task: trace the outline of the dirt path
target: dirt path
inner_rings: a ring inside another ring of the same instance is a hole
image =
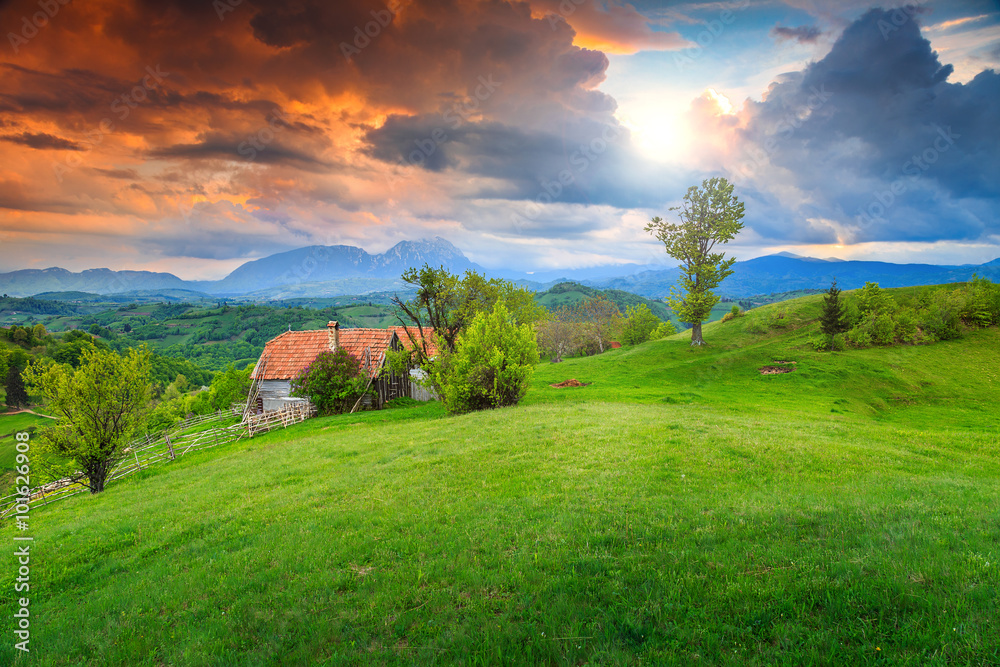
[[[52,416],[39,413],[29,409],[21,409],[13,412],[0,413],[0,417],[10,415],[14,415],[23,413],[27,413],[35,415],[40,417],[52,419],[58,419]]]

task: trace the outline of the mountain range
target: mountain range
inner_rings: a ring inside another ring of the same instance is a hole
[[[0,274],[0,292],[14,296],[30,296],[51,292],[84,292],[106,295],[155,290],[188,290],[213,296],[265,300],[306,296],[323,297],[399,290],[406,286],[399,278],[404,269],[425,265],[443,266],[455,274],[470,270],[490,276],[508,279],[538,291],[560,282],[573,281],[595,288],[624,290],[650,298],[662,298],[677,281],[679,269],[651,265],[619,264],[580,269],[529,273],[487,269],[470,261],[459,249],[441,237],[429,240],[403,241],[381,254],[372,254],[353,246],[310,246],[247,262],[222,279],[215,281],[186,281],[170,273],[93,269],[75,273],[59,268],[21,270]],[[802,289],[825,289],[835,277],[843,290],[862,287],[866,281],[878,282],[883,288],[967,281],[975,273],[993,280],[1000,280],[1000,259],[981,265],[947,266],[808,258],[785,252],[734,263],[733,274],[720,285],[719,292],[732,298]]]

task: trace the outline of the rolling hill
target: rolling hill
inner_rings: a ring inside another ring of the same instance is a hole
[[[1000,548],[1000,415],[1000,374],[995,365],[1000,329],[971,330],[961,341],[819,354],[811,348],[821,296],[811,296],[758,309],[766,322],[780,309],[782,326],[751,334],[751,316],[704,326],[709,348],[691,349],[685,335],[537,368],[529,394],[519,407],[446,418],[437,404],[318,419],[151,469],[95,497],[75,497],[32,512],[32,649],[32,665],[125,665],[144,655],[150,664],[704,664],[708,665],[995,664],[1000,658]],[[28,664],[7,641],[0,648],[3,664]],[[574,376],[590,385],[558,390],[548,385]],[[12,587],[16,570],[9,554],[0,585]],[[761,375],[761,366],[795,367],[789,374]]]

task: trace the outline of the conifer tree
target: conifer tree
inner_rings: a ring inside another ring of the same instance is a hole
[[[840,300],[840,295],[841,291],[837,286],[835,278],[824,299],[823,309],[820,319],[821,331],[830,337],[830,346],[832,349],[834,338],[836,334],[846,332],[848,327],[845,317],[846,313],[843,304]]]

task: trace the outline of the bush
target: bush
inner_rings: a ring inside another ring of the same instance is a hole
[[[995,285],[987,279],[974,275],[971,282],[963,289],[964,299],[960,314],[961,319],[968,324],[977,327],[986,327],[996,323],[1000,323],[1000,285]]]
[[[479,312],[468,327],[459,337],[454,354],[445,355],[435,372],[438,376],[437,385],[442,388],[442,399],[449,412],[458,413],[515,405],[526,393],[534,365],[538,360],[538,349],[531,324],[517,325],[503,304],[498,302],[489,313]]]
[[[657,340],[677,334],[676,328],[670,320],[659,324],[650,335],[650,340]]]
[[[342,413],[351,408],[364,393],[368,380],[367,374],[362,371],[360,361],[351,355],[343,347],[333,351],[324,351],[296,378],[292,382],[292,395],[308,398],[322,415]]]
[[[627,345],[635,345],[648,341],[660,321],[645,303],[634,307],[628,307],[621,331],[621,342]]]
[[[961,321],[960,314],[965,304],[965,300],[959,292],[939,289],[934,292],[926,312],[921,320],[920,326],[924,331],[933,335],[935,340],[950,340],[959,338],[961,334]]]

